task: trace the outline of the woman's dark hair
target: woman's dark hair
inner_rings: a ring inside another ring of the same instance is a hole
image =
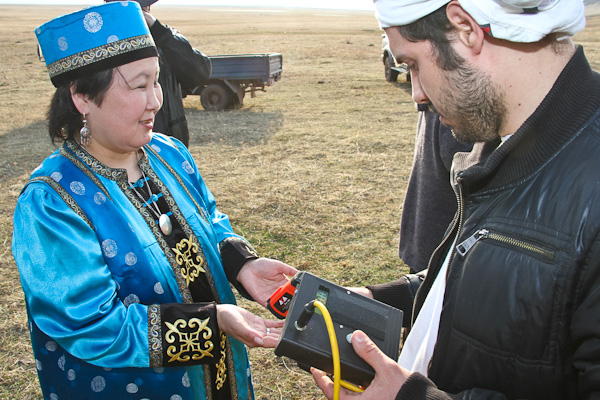
[[[450,40],[455,29],[450,23],[447,17],[445,5],[436,11],[410,24],[403,26],[398,26],[397,28],[402,36],[408,41],[415,42],[425,40],[430,40],[439,67],[447,71],[453,70],[460,66],[464,60],[450,45]]]
[[[91,75],[77,79],[68,84],[63,85],[57,88],[52,99],[47,113],[47,117],[49,121],[49,134],[53,144],[69,139],[73,139],[83,126],[81,116],[74,104],[71,97],[70,86],[74,85],[75,92],[86,95],[99,107],[102,102],[105,95],[113,80],[113,69],[109,69],[91,74]]]

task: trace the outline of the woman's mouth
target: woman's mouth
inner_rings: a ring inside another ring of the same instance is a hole
[[[147,119],[149,120],[144,120],[140,121],[140,125],[141,124],[146,127],[150,129],[154,128],[153,127],[153,119]]]

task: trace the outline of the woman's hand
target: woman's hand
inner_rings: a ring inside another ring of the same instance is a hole
[[[281,286],[287,283],[290,277],[299,272],[294,268],[280,261],[267,258],[257,258],[259,259],[250,260],[246,262],[238,274],[237,279],[244,287],[254,300],[265,307],[270,296]]]
[[[273,348],[276,346],[279,339],[284,321],[266,320],[240,307],[230,304],[217,304],[217,320],[220,330],[224,332],[250,347],[258,347]]]

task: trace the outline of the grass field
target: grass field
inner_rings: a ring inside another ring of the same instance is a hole
[[[207,183],[216,197],[220,209],[229,215],[236,231],[249,239],[262,255],[280,259],[302,270],[309,271],[340,284],[356,286],[395,279],[405,267],[397,258],[397,237],[402,201],[412,161],[416,117],[409,87],[402,76],[396,85],[384,82],[381,58],[381,33],[371,12],[295,10],[247,12],[226,8],[156,7],[152,11],[158,19],[180,30],[193,45],[208,55],[275,52],[283,53],[283,79],[254,98],[246,97],[243,109],[220,112],[204,112],[196,95],[184,99],[192,137],[190,148]],[[41,399],[28,333],[23,297],[11,250],[12,214],[19,191],[34,168],[53,150],[46,133],[45,111],[53,91],[43,63],[38,60],[33,28],[54,17],[76,9],[67,7],[0,6],[0,223],[0,399]],[[309,375],[297,369],[290,360],[275,357],[272,350],[256,349],[250,350],[257,399],[323,399]],[[584,47],[595,69],[600,70],[599,16],[588,17],[588,27],[574,39]],[[270,314],[243,300],[242,304],[266,317]]]

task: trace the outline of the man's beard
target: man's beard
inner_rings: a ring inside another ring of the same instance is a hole
[[[433,110],[442,116],[452,130],[453,134],[457,140],[466,143],[486,142],[498,138],[501,125],[507,109],[501,90],[494,84],[489,76],[483,72],[475,69],[463,62],[457,69],[450,71],[445,71],[445,83],[442,88],[440,106]]]

